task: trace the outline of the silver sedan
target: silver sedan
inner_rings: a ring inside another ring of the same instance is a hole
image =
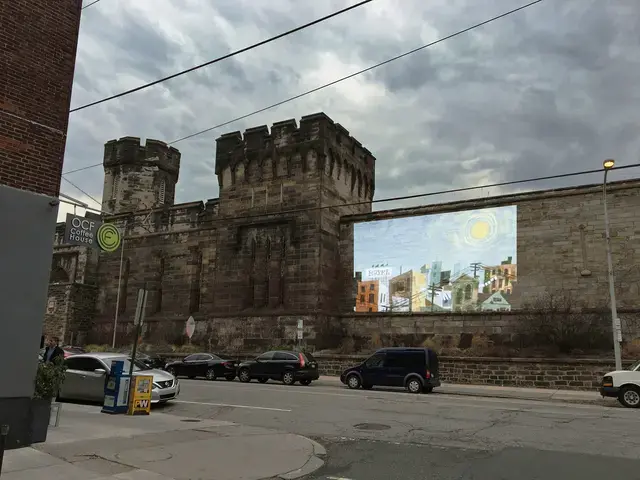
[[[58,399],[102,402],[104,398],[105,379],[110,372],[112,361],[117,360],[124,361],[124,372],[128,372],[131,364],[130,357],[117,353],[88,353],[71,356],[65,359],[66,370],[65,379],[60,389]],[[179,381],[172,375],[166,371],[155,369],[149,369],[143,363],[135,361],[133,367],[133,375],[153,375],[152,404],[164,403],[177,397],[180,391]]]

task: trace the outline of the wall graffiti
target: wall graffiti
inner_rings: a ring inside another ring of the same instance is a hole
[[[354,264],[355,312],[383,312],[502,311],[511,310],[517,300],[517,206],[509,206],[393,219],[354,224]]]

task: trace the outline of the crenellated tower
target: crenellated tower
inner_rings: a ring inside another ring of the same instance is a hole
[[[111,213],[122,213],[174,204],[176,184],[178,180],[181,154],[178,150],[159,140],[147,139],[146,144],[142,145],[139,137],[124,137],[117,140],[111,140],[105,144],[103,165],[105,173],[102,204],[103,211]]]
[[[375,157],[344,129],[322,112],[302,117],[299,127],[294,119],[275,123],[271,128],[261,126],[223,135],[217,139],[216,156],[216,172],[220,189],[220,216],[231,217],[219,229],[217,274],[222,281],[216,287],[216,308],[223,312],[234,312],[249,309],[267,309],[280,308],[299,311],[331,310],[338,307],[336,291],[339,286],[339,259],[338,252],[340,233],[339,219],[341,215],[370,212],[374,191]]]

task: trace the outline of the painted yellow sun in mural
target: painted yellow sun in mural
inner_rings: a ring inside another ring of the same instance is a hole
[[[491,229],[489,223],[483,220],[478,220],[472,225],[470,231],[471,237],[475,240],[482,240],[486,238],[489,234]]]

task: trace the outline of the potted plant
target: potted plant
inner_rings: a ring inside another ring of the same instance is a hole
[[[47,434],[51,413],[51,404],[53,399],[57,397],[60,387],[64,381],[66,368],[64,364],[63,360],[60,356],[52,362],[40,363],[38,365],[35,381],[34,393],[31,405],[31,443],[40,443],[46,441]]]

